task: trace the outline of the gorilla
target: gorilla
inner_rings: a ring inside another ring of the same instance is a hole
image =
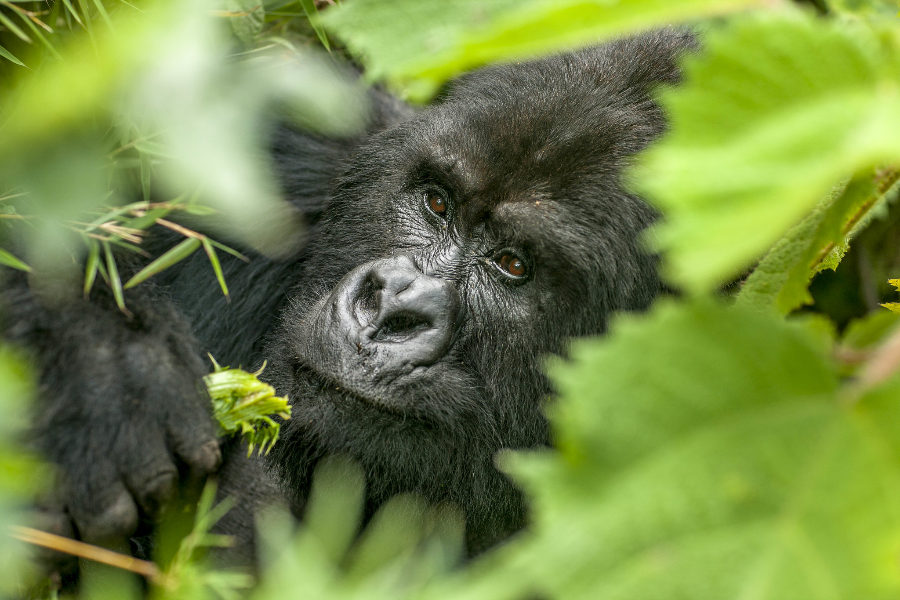
[[[498,450],[548,446],[552,438],[542,409],[554,391],[541,366],[546,355],[564,355],[571,337],[602,334],[613,311],[642,310],[663,290],[655,256],[641,245],[642,232],[656,217],[655,211],[627,188],[622,169],[665,129],[665,118],[652,96],[655,87],[678,81],[677,59],[696,45],[691,33],[669,29],[543,59],[481,68],[454,81],[436,102],[420,111],[374,89],[368,130],[352,138],[332,139],[282,126],[272,135],[271,152],[284,194],[308,223],[307,243],[293,255],[276,259],[250,253],[252,262],[223,261],[233,300],[226,304],[204,258],[196,255],[127,293],[130,317],[117,310],[109,292],[96,285],[90,299],[50,305],[30,289],[25,275],[8,272],[0,297],[3,339],[29,350],[37,364],[40,400],[33,427],[40,449],[59,467],[60,481],[50,513],[56,530],[93,542],[142,532],[183,480],[219,472],[220,494],[236,496],[238,506],[218,525],[252,555],[252,518],[257,506],[281,497],[301,517],[315,467],[323,458],[341,454],[360,463],[366,479],[366,515],[397,493],[412,492],[431,502],[452,502],[464,515],[467,553],[479,553],[525,526],[528,513],[521,494],[493,463]],[[291,400],[293,415],[268,458],[248,458],[239,440],[218,441],[200,379],[208,370],[207,351],[222,364],[253,366],[269,361],[263,376]],[[146,241],[154,253],[172,244],[163,232]]]

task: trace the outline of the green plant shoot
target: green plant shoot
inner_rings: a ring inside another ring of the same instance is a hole
[[[212,401],[214,416],[220,425],[221,435],[231,435],[239,433],[248,441],[248,457],[258,444],[260,454],[267,454],[280,436],[280,424],[271,417],[275,414],[285,420],[290,419],[291,411],[287,397],[276,397],[274,387],[257,379],[266,367],[265,363],[257,372],[251,373],[238,368],[221,367],[210,355],[215,371],[203,378]]]

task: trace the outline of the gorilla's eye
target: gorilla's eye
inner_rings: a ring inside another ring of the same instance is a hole
[[[445,196],[436,190],[429,190],[424,193],[424,203],[433,213],[444,218],[446,217],[447,209],[447,202]]]
[[[524,259],[515,254],[510,251],[503,251],[496,256],[495,263],[502,272],[507,275],[517,279],[525,278],[528,274],[528,264]]]

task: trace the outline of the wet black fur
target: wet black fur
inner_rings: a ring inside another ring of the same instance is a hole
[[[632,157],[662,132],[666,122],[651,95],[657,84],[677,82],[676,56],[694,45],[691,35],[668,30],[540,60],[479,69],[454,83],[436,104],[417,112],[375,91],[371,130],[354,139],[331,140],[285,128],[276,131],[271,152],[287,198],[306,218],[309,241],[296,255],[275,261],[254,254],[252,262],[223,261],[233,301],[223,300],[206,259],[198,254],[127,298],[136,316],[127,321],[99,291],[90,303],[75,300],[62,307],[42,307],[18,276],[2,291],[4,336],[37,351],[43,396],[42,448],[80,484],[67,489],[64,505],[89,503],[96,509],[75,508],[89,520],[111,502],[113,474],[97,479],[95,455],[112,456],[110,470],[127,468],[160,442],[157,423],[186,422],[208,435],[209,424],[187,390],[166,397],[153,387],[182,390],[202,373],[201,353],[211,352],[220,363],[252,367],[269,360],[265,377],[292,400],[294,415],[263,469],[244,459],[237,443],[226,448],[222,491],[239,495],[243,510],[234,511],[221,526],[249,539],[253,508],[280,488],[297,514],[302,514],[313,468],[322,457],[338,453],[358,459],[366,472],[368,513],[395,493],[413,491],[434,502],[452,501],[465,512],[469,552],[481,551],[524,526],[527,511],[520,494],[493,464],[499,449],[540,447],[551,443],[542,408],[553,390],[540,369],[546,354],[564,353],[569,337],[603,333],[613,310],[643,310],[661,290],[655,258],[642,251],[640,233],[656,216],[642,200],[625,190],[620,176]],[[298,344],[316,303],[356,266],[400,251],[412,255],[421,268],[454,283],[463,304],[451,348],[422,378],[397,382],[395,404],[378,405],[347,391],[322,372],[322,357],[301,361]],[[533,276],[521,285],[504,279],[489,262],[497,248],[519,248],[533,265]],[[421,194],[432,185],[448,193],[452,209],[447,226],[424,208]],[[136,412],[121,406],[130,393],[157,404]],[[166,368],[147,372],[149,351]],[[121,439],[123,426],[129,439],[112,450],[108,439]],[[157,420],[143,430],[137,419]],[[248,472],[261,483],[248,487]]]

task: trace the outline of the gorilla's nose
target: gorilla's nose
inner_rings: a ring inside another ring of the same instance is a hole
[[[369,264],[361,275],[364,279],[359,286],[356,302],[363,341],[376,345],[385,359],[418,365],[434,363],[445,353],[450,343],[459,306],[458,294],[450,282],[423,274],[408,255],[396,255]]]

